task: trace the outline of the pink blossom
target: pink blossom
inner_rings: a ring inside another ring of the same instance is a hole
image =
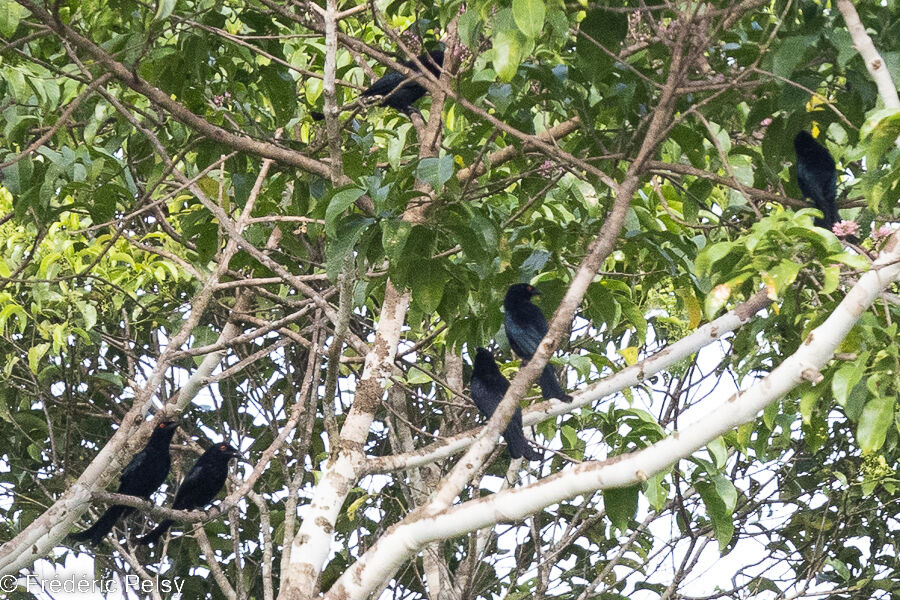
[[[890,236],[895,231],[894,227],[889,224],[884,224],[876,230],[871,233],[871,237],[874,241],[878,242]]]
[[[859,225],[854,221],[843,220],[833,225],[832,231],[836,236],[841,237],[856,235],[859,231]]]

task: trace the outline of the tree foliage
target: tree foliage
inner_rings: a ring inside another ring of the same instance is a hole
[[[0,102],[3,148],[0,158],[0,482],[0,572],[16,574],[42,557],[62,565],[77,549],[63,541],[150,433],[141,420],[150,413],[181,416],[167,498],[203,448],[226,438],[246,455],[230,481],[224,514],[169,542],[165,553],[109,542],[92,550],[98,575],[134,573],[184,579],[184,598],[308,598],[322,593],[436,598],[890,597],[899,591],[898,491],[900,358],[896,342],[900,299],[889,290],[857,320],[834,354],[753,420],[710,438],[704,449],[671,456],[669,468],[551,502],[512,522],[489,499],[510,486],[541,500],[540,482],[675,438],[686,418],[735,401],[815,339],[810,333],[839,311],[880,252],[894,252],[891,226],[900,220],[900,113],[869,73],[874,66],[900,82],[900,5],[894,0],[855,7],[883,62],[866,64],[843,1],[571,2],[250,2],[93,0],[65,3],[0,0]],[[491,345],[538,443],[551,450],[542,464],[511,463],[501,448],[482,461],[479,415],[464,389],[474,347]],[[551,360],[576,398],[571,408],[522,394],[548,355],[539,353],[526,373],[503,336],[502,298],[509,284],[535,282],[560,350]],[[815,131],[838,163],[841,216],[859,226],[855,248],[813,224],[817,212],[802,198],[795,181],[793,136],[800,129]],[[430,92],[411,116],[357,101],[373,78],[439,42],[447,48],[443,75],[419,78]],[[410,523],[470,505],[495,510],[489,527],[451,529],[387,568],[366,553]],[[742,320],[656,372],[643,367],[734,307]],[[118,531],[120,541],[150,526],[145,509]],[[387,584],[359,592],[345,580],[367,581],[369,567]],[[592,395],[636,367],[637,382]]]

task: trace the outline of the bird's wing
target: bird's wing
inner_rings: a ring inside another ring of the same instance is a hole
[[[837,170],[831,170],[830,175],[825,190],[825,199],[832,204],[834,204],[836,199]]]
[[[203,489],[206,485],[208,467],[198,462],[189,471],[180,485],[176,493],[173,503],[173,508],[179,510],[193,509],[197,506],[195,498],[198,492]]]
[[[529,304],[509,312],[506,321],[508,336],[515,352],[528,358],[533,355],[547,331],[547,325],[545,317],[537,306]]]
[[[386,95],[393,91],[405,78],[402,74],[392,71],[387,73],[375,82],[361,94],[365,96],[381,96]]]
[[[120,484],[119,488],[120,492],[124,489],[133,488],[132,484],[138,481],[142,476],[142,467],[148,459],[148,453],[145,448],[135,455],[123,470],[120,476]]]
[[[471,392],[472,398],[478,408],[482,414],[489,418],[493,413],[498,405],[502,395],[499,396],[493,391],[483,382],[479,379],[473,378],[471,384]]]

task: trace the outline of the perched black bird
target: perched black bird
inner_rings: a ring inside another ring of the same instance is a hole
[[[223,487],[227,476],[229,460],[240,456],[236,450],[227,444],[222,443],[214,445],[204,452],[189,471],[177,490],[172,506],[176,510],[191,510],[203,507],[210,503]],[[169,529],[173,521],[166,519],[150,532],[135,541],[140,544],[150,544],[155,542]]]
[[[145,448],[133,457],[120,476],[120,482],[117,493],[148,499],[161,485],[169,473],[171,462],[169,447],[177,425],[175,421],[164,421],[157,424]],[[113,505],[107,509],[94,525],[82,532],[68,535],[71,540],[82,541],[88,540],[98,545],[112,529],[119,518],[133,512],[134,508],[121,505]]]
[[[819,143],[806,131],[801,131],[794,137],[794,145],[797,157],[796,169],[798,186],[805,197],[811,199],[816,207],[823,213],[824,218],[815,220],[816,225],[831,230],[834,224],[840,221],[836,203],[836,188],[837,174],[835,162],[833,158],[825,147]]]
[[[391,107],[407,114],[411,111],[411,105],[427,93],[427,89],[415,81],[407,80],[406,76],[394,70],[389,70],[381,77],[360,94],[365,97],[382,96],[381,105]],[[440,50],[435,50],[416,58],[424,67],[436,77],[439,77],[444,58],[444,52]],[[419,73],[419,68],[414,61],[410,60],[400,64]]]
[[[396,109],[405,114],[409,113],[416,109],[411,105],[427,93],[427,89],[415,81],[407,80],[406,76],[394,70],[389,70],[360,95],[364,97],[382,97],[379,104]],[[444,52],[439,49],[416,57],[435,77],[439,78],[444,58]],[[422,72],[413,60],[400,63],[405,67],[417,72]],[[311,116],[316,120],[324,120],[324,115],[320,112],[310,112]]]
[[[490,418],[498,406],[510,384],[500,371],[491,352],[483,348],[477,348],[474,363],[474,367],[470,383],[471,395],[476,405],[482,414]],[[542,460],[542,454],[531,447],[524,435],[521,409],[517,407],[503,434],[510,457],[514,459],[522,457],[529,461]]]
[[[548,330],[547,322],[540,308],[530,302],[530,298],[541,293],[531,285],[522,283],[510,286],[504,299],[506,334],[512,349],[520,357],[526,360],[531,359]],[[573,399],[561,387],[549,362],[539,377],[538,382],[544,398],[556,398],[568,402]]]

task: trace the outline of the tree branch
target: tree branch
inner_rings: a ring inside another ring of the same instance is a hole
[[[895,233],[871,270],[863,275],[824,323],[812,331],[798,350],[747,391],[733,394],[711,411],[704,405],[697,405],[681,417],[688,424],[661,441],[641,450],[602,461],[589,461],[531,484],[507,490],[487,497],[469,501],[435,514],[417,512],[392,527],[338,579],[325,596],[326,600],[362,600],[417,550],[432,541],[451,538],[501,522],[518,521],[549,506],[585,493],[639,484],[701,448],[719,436],[752,419],[771,402],[785,395],[813,371],[822,368],[861,316],[886,287],[900,278],[900,233]]]
[[[267,142],[260,141],[244,135],[231,132],[213,124],[198,116],[173,99],[165,92],[141,79],[132,69],[114,59],[99,46],[60,21],[52,14],[39,5],[29,0],[15,0],[33,13],[62,37],[93,56],[108,72],[125,85],[146,97],[155,104],[170,113],[174,118],[211,139],[235,149],[286,164],[298,167],[326,178],[330,176],[330,169],[328,165],[296,151]]]
[[[848,0],[837,0],[837,6],[842,14],[855,47],[863,59],[869,72],[877,86],[879,94],[886,108],[895,109],[900,109],[900,100],[896,86],[892,80],[889,72],[883,59],[877,50],[871,38],[867,33],[852,2]]]
[[[547,401],[534,404],[523,410],[523,425],[529,426],[560,415],[575,412],[600,400],[633,386],[681,361],[713,342],[743,326],[758,312],[772,303],[765,290],[761,290],[732,310],[657,353],[575,393],[571,403]],[[473,443],[482,428],[478,428],[449,437],[414,451],[369,459],[366,464],[365,474],[382,473],[413,468],[448,457],[464,449]]]

